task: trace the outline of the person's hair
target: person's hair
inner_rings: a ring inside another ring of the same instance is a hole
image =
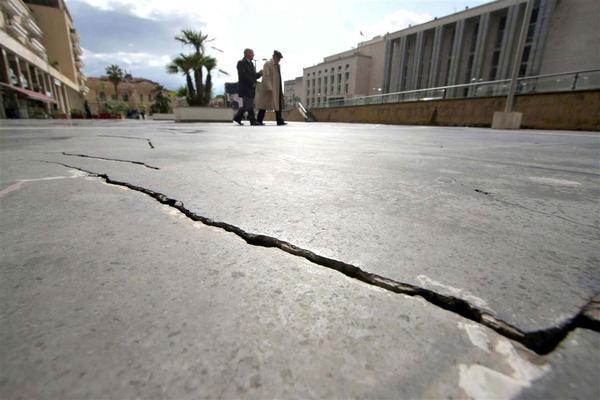
[[[246,56],[249,52],[253,52],[253,50],[249,48],[245,48],[247,49],[244,49],[244,56]]]

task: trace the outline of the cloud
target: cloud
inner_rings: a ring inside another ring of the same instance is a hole
[[[281,0],[222,0],[216,1],[196,0],[67,0],[75,24],[81,35],[82,46],[86,48],[86,74],[92,76],[104,72],[105,63],[113,62],[132,70],[133,74],[155,80],[172,89],[185,83],[182,77],[165,73],[167,58],[188,50],[172,38],[183,28],[200,30],[216,40],[212,44],[224,53],[208,48],[208,52],[218,60],[218,68],[230,72],[230,77],[216,72],[213,81],[218,91],[222,91],[223,83],[237,80],[235,65],[245,47],[254,48],[259,69],[263,58],[269,58],[275,48],[284,54],[281,73],[286,81],[302,74],[302,68],[321,62],[324,57],[353,48],[361,41],[432,19],[431,14],[441,16],[449,6],[440,7],[446,2],[427,0],[416,2],[405,0],[392,1],[374,0],[305,0],[301,2]],[[479,4],[483,0],[463,0],[468,5]]]

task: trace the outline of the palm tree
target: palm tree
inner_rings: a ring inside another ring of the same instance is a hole
[[[205,69],[206,67],[207,73],[206,80],[204,88],[204,101],[206,105],[210,101],[212,89],[212,81],[211,72],[217,65],[217,61],[214,57],[206,56],[203,60],[203,65]]]
[[[186,45],[191,45],[195,50],[195,55],[199,57],[203,57],[205,52],[205,44],[214,40],[215,39],[208,39],[208,35],[204,35],[201,31],[195,31],[191,29],[183,29],[180,35],[176,36],[175,39]],[[205,104],[203,98],[205,91],[203,83],[203,62],[198,59],[198,64],[194,69],[194,80],[196,91],[193,102],[201,105]]]
[[[173,59],[171,63],[167,65],[167,72],[173,74],[182,73],[186,78],[186,82],[188,95],[187,99],[191,104],[196,96],[196,91],[192,80],[191,73],[198,64],[198,57],[194,55],[187,56],[189,55],[180,54],[179,56]]]
[[[194,46],[196,54],[204,54],[205,48],[205,44],[214,40],[215,39],[208,39],[208,35],[203,35],[201,31],[195,31],[191,29],[183,29],[180,35],[176,36],[175,40],[179,41],[184,44]]]
[[[118,100],[118,85],[122,82],[124,77],[124,73],[123,70],[117,65],[113,64],[108,66],[107,66],[105,70],[108,77],[108,80],[112,82],[114,86],[116,99]]]

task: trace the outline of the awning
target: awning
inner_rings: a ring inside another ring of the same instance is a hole
[[[0,85],[8,88],[17,92],[24,94],[30,98],[36,100],[42,101],[50,103],[57,103],[57,101],[51,97],[47,96],[44,94],[23,88],[11,85],[6,83],[0,82]]]

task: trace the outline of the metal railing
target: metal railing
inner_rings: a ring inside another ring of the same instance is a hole
[[[383,94],[329,101],[324,105],[310,108],[320,108],[337,107],[419,101],[498,96],[506,96],[510,87],[510,79],[505,80],[489,81],[414,90]],[[585,90],[600,89],[600,69],[579,71],[519,78],[517,82],[516,94],[528,94]]]

